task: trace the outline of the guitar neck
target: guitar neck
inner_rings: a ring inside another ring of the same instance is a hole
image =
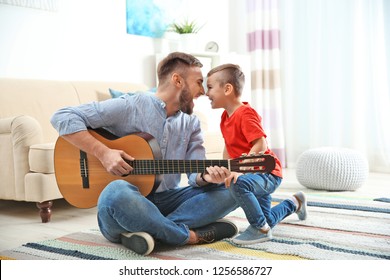
[[[128,163],[135,169],[128,175],[137,175],[160,174],[170,174],[193,173],[200,173],[205,171],[207,167],[216,165],[225,167],[230,170],[229,160],[135,160]]]

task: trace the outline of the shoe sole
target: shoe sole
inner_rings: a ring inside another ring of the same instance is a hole
[[[299,200],[301,204],[301,208],[300,209],[297,213],[299,219],[302,220],[306,220],[307,218],[307,200],[305,194],[303,192],[299,192],[295,194],[294,193],[295,198]],[[305,213],[304,215],[300,215],[301,213]]]
[[[234,244],[241,245],[248,245],[260,243],[266,242],[272,240],[272,237],[267,237],[265,238],[264,238],[256,240],[246,240],[232,239],[232,241]]]
[[[147,255],[151,253],[153,251],[154,247],[154,238],[147,233],[143,232],[137,232],[135,233],[123,233],[121,236],[121,241],[122,245],[138,254],[143,255]]]

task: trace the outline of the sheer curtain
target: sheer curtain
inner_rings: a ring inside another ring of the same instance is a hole
[[[286,147],[287,166],[294,167],[298,156],[307,149],[322,146],[336,146],[350,148],[361,151],[369,161],[370,172],[390,172],[390,118],[389,63],[390,9],[388,1],[383,0],[279,0],[281,60],[281,81]]]
[[[281,87],[280,80],[280,52],[279,39],[280,33],[279,28],[278,9],[277,0],[247,0],[247,13],[248,31],[247,36],[248,48],[251,59],[251,81],[252,105],[262,117],[262,123],[267,135],[268,146],[273,150],[280,160],[283,166],[286,166],[285,155],[285,141],[283,124]]]

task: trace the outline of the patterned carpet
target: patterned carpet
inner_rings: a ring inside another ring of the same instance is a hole
[[[0,259],[34,260],[38,259],[49,260],[72,260],[76,259],[93,260],[113,259],[117,260],[136,259],[140,260],[153,259],[175,260],[179,259],[230,260],[240,259],[299,260],[309,259],[320,260],[390,260],[390,204],[384,199],[377,200],[354,197],[345,197],[345,194],[336,194],[330,193],[326,195],[308,194],[308,201],[309,216],[306,221],[299,221],[295,214],[291,215],[273,229],[273,241],[247,246],[237,246],[227,240],[205,245],[174,247],[158,244],[152,254],[146,257],[138,255],[118,244],[111,243],[104,239],[97,229],[74,233],[55,239],[35,243],[31,242],[17,248],[0,252]],[[241,209],[237,209],[227,217],[236,222],[242,230],[246,228],[248,224]],[[274,199],[276,203],[284,198],[282,194]]]

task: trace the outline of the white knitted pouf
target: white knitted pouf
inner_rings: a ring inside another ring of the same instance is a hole
[[[308,188],[312,189],[334,191],[350,191],[355,190],[362,186],[368,176],[368,163],[364,156],[357,151],[351,149],[330,147],[322,147],[308,150],[302,153],[298,158],[296,170],[296,176],[299,183]]]

